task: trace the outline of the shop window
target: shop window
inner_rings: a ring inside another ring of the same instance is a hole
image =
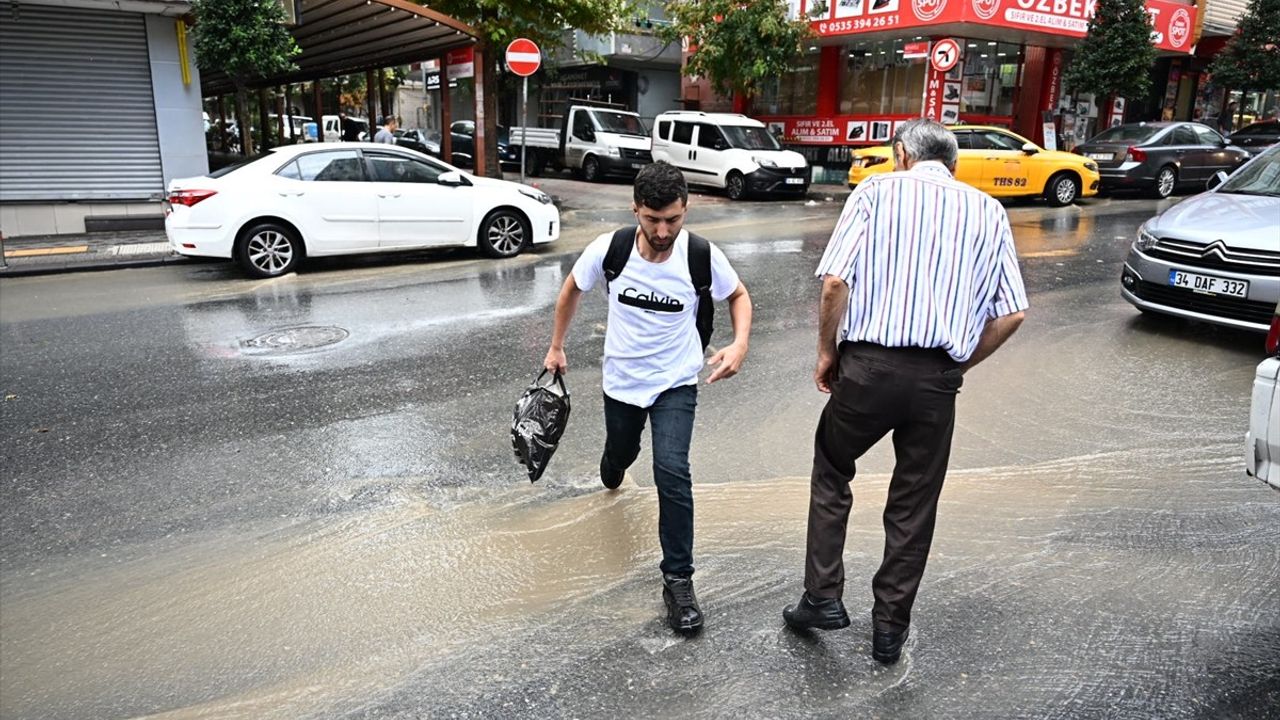
[[[765,85],[756,104],[761,115],[815,115],[817,110],[819,54],[816,47],[812,47],[795,69],[784,73],[774,82]]]
[[[870,42],[859,42],[843,48],[844,62],[842,68],[839,113],[856,115],[919,114],[922,108],[926,61],[902,59],[903,44],[910,40],[883,40]]]
[[[974,115],[1009,116],[1013,115],[1013,100],[1020,78],[1022,58],[1020,45],[970,39],[965,41],[965,50],[961,91],[961,112]]]

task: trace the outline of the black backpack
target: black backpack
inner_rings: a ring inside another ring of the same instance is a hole
[[[697,295],[696,323],[703,350],[708,347],[713,330],[714,304],[711,295],[712,277],[710,243],[704,238],[691,232],[688,235],[688,262],[690,275]],[[603,262],[603,271],[607,282],[616,279],[625,267],[635,243],[637,226],[623,227],[615,232]]]

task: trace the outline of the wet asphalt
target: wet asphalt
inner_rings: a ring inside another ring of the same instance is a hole
[[[594,474],[603,435],[599,386],[605,303],[587,298],[567,344],[574,409],[566,436],[545,477],[532,487],[510,453],[510,410],[546,351],[555,296],[583,237],[500,263],[463,252],[316,262],[294,277],[250,282],[225,263],[3,280],[0,295],[0,716],[17,718],[232,717],[649,717],[1260,718],[1280,716],[1280,495],[1243,475],[1241,459],[1253,368],[1261,358],[1261,336],[1140,315],[1118,297],[1119,266],[1138,225],[1168,203],[1124,198],[1053,210],[1029,203],[1009,207],[1033,309],[1011,344],[966,377],[935,543],[903,662],[887,669],[870,661],[870,583],[883,543],[878,520],[893,456],[886,441],[860,463],[847,551],[849,630],[808,636],[785,631],[779,610],[800,596],[811,435],[824,399],[811,385],[818,262],[839,203],[747,202],[695,197],[689,226],[720,244],[747,284],[756,308],[750,356],[741,376],[701,389],[694,445],[697,589],[709,622],[701,637],[681,640],[662,625],[654,494],[646,449],[619,492],[602,491]],[[625,223],[628,213],[575,202],[579,187],[566,181],[558,194],[580,223]],[[729,314],[721,307],[715,344],[728,340]],[[604,187],[625,203],[625,185]]]

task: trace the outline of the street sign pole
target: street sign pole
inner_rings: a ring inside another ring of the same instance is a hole
[[[523,78],[521,100],[521,115],[520,119],[521,127],[528,127],[527,114],[528,75]],[[523,185],[525,181],[525,172],[527,145],[527,139],[522,137],[520,164],[520,181]]]

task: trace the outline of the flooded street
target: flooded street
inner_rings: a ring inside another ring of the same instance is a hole
[[[0,286],[0,590],[0,716],[7,718],[551,718],[628,717],[1280,718],[1280,496],[1242,473],[1249,386],[1262,351],[1262,336],[1142,316],[1118,297],[1121,261],[1138,225],[1168,203],[1128,199],[1053,210],[1029,204],[1010,208],[1032,309],[1011,344],[966,377],[934,545],[902,663],[885,668],[870,659],[870,582],[884,548],[880,518],[893,452],[885,441],[860,462],[846,554],[850,629],[806,636],[785,630],[779,611],[800,596],[813,429],[825,398],[811,384],[818,284],[812,277],[839,206],[693,200],[689,226],[720,244],[750,289],[756,307],[751,352],[739,377],[701,388],[693,448],[696,586],[708,626],[696,639],[675,637],[662,621],[655,498],[647,444],[620,491],[603,490],[596,475],[603,435],[600,387],[605,304],[597,294],[585,298],[567,345],[574,408],[567,433],[544,478],[532,486],[510,451],[511,408],[545,355],[556,293],[585,237],[500,263],[457,252],[405,259],[327,261],[275,281],[245,281],[226,263],[5,280]],[[728,310],[719,306],[714,345],[728,337]],[[594,223],[622,223],[626,213],[595,212]]]

